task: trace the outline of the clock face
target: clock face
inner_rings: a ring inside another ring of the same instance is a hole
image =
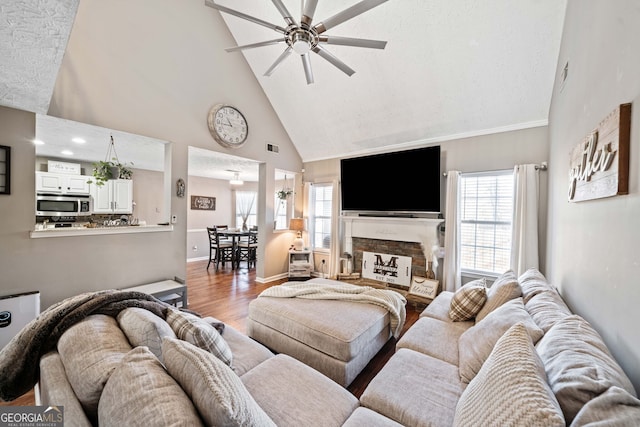
[[[240,111],[233,107],[226,105],[216,105],[210,111],[208,117],[208,126],[212,135],[217,142],[226,147],[235,148],[242,146],[246,141],[248,134],[248,126],[246,120]]]

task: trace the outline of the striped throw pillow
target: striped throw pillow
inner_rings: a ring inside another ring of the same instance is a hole
[[[449,316],[452,321],[465,321],[473,319],[483,306],[487,299],[487,290],[483,283],[477,284],[473,283],[469,283],[456,291],[450,303]],[[481,281],[473,281],[477,283]]]
[[[232,352],[226,341],[216,329],[206,321],[194,315],[176,310],[170,309],[167,314],[166,319],[177,337],[211,353],[230,367],[232,364]]]

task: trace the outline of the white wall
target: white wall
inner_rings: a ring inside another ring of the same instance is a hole
[[[41,290],[43,308],[59,300],[84,291],[121,287],[186,275],[187,219],[188,199],[175,196],[175,183],[178,178],[188,179],[188,146],[211,149],[263,162],[266,173],[260,183],[260,192],[275,192],[274,169],[300,170],[302,161],[241,54],[227,54],[224,48],[235,44],[218,12],[198,1],[180,2],[168,0],[114,0],[108,2],[86,1],[81,2],[56,84],[49,112],[53,116],[152,137],[171,142],[170,168],[167,172],[171,178],[170,209],[179,218],[173,232],[108,236],[43,239],[29,239],[28,233],[34,226],[34,217],[24,214],[33,211],[35,151],[31,142],[35,135],[35,118],[33,114],[4,108],[0,110],[0,133],[2,144],[14,146],[13,195],[0,197],[0,292],[4,294],[37,289]],[[218,102],[230,103],[239,108],[248,119],[250,131],[245,147],[232,151],[215,144],[206,126],[207,111]],[[263,247],[256,273],[257,277],[269,278],[286,271],[286,252],[280,250],[280,235],[263,226],[260,231]],[[270,198],[262,198],[261,217],[267,224],[273,221],[273,203]],[[280,153],[276,155],[265,151],[266,140],[279,145]]]
[[[594,325],[634,383],[635,389],[640,390],[640,310],[640,286],[637,279],[640,272],[640,193],[640,3],[636,0],[619,0],[612,2],[593,0],[569,0],[557,71],[558,77],[567,60],[569,64],[568,78],[562,91],[557,77],[549,119],[550,139],[549,249],[547,253],[548,278],[558,287],[571,308]],[[567,202],[569,152],[621,103],[633,102],[631,128],[630,195],[576,203]]]

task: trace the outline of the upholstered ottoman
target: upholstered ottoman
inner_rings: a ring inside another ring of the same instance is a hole
[[[291,298],[259,297],[250,303],[246,326],[248,335],[278,353],[287,354],[316,369],[343,386],[348,386],[391,337],[390,318],[388,310],[380,306],[352,301]]]

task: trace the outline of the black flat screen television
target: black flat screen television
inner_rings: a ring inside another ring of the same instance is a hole
[[[440,146],[432,146],[423,148],[345,159],[341,159],[341,210],[346,211],[369,213],[402,213],[440,213],[440,190],[441,186],[440,163]]]

